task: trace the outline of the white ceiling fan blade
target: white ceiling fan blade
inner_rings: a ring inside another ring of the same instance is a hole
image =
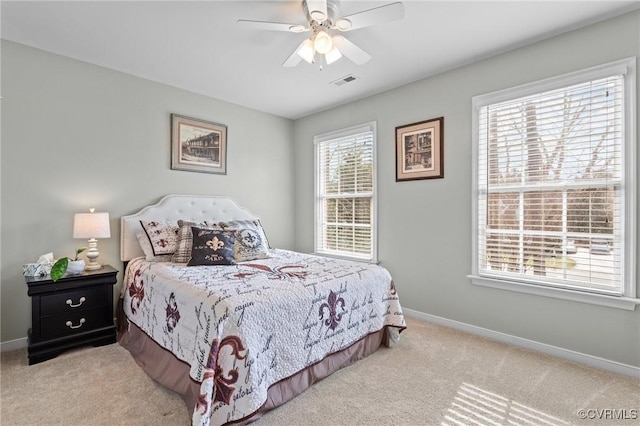
[[[396,2],[390,4],[367,10],[350,15],[337,19],[335,26],[338,29],[342,31],[348,31],[395,20],[402,19],[404,16],[404,5],[400,2]]]
[[[337,49],[345,56],[351,60],[358,65],[362,65],[371,59],[370,55],[359,47],[344,37],[339,35],[333,37],[333,41],[335,44]]]
[[[306,0],[307,7],[309,14],[311,18],[321,23],[325,21],[328,17],[327,4],[327,0]]]
[[[294,67],[298,65],[298,64],[302,59],[297,53],[297,48],[285,61],[282,65],[284,67]]]
[[[309,31],[310,29],[300,24],[293,24],[273,22],[260,21],[246,20],[238,20],[237,24],[241,26],[249,29],[292,32],[297,33]]]
[[[303,59],[299,52],[303,47],[305,44],[309,42],[309,40],[304,40],[283,63],[282,66],[285,67],[295,67]]]

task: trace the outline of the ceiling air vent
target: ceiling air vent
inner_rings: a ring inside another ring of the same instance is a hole
[[[352,74],[349,75],[345,76],[338,79],[329,83],[337,86],[341,86],[345,84],[350,83],[360,78]]]

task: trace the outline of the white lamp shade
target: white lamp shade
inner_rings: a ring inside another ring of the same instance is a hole
[[[75,213],[74,219],[73,238],[110,238],[109,213]]]

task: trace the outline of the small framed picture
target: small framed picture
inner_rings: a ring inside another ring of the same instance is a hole
[[[171,169],[208,173],[227,174],[226,162],[227,144],[227,127],[224,125],[174,114],[171,114],[171,138],[172,152]]]
[[[401,126],[396,127],[396,181],[444,178],[444,117],[437,118]]]

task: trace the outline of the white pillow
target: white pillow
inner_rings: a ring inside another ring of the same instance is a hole
[[[153,251],[151,244],[147,236],[144,232],[141,232],[136,235],[141,248],[145,255],[147,261],[171,261],[172,255],[160,255],[156,256]]]
[[[178,226],[174,224],[152,220],[148,221],[141,220],[140,223],[150,243],[154,256],[165,255],[172,255],[176,249]]]

